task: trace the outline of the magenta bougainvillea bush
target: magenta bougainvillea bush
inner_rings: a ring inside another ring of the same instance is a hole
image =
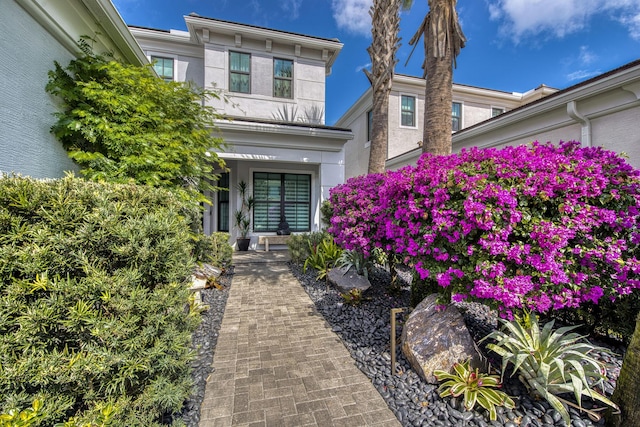
[[[563,308],[576,308],[586,302],[598,303],[603,298],[614,299],[640,288],[640,232],[638,228],[640,209],[640,173],[616,153],[599,148],[582,147],[576,142],[561,142],[557,145],[535,143],[531,145],[496,149],[473,149],[447,156],[423,155],[416,166],[385,173],[354,178],[333,189],[331,196],[334,213],[329,231],[335,236],[337,243],[348,249],[358,249],[366,253],[377,247],[402,255],[423,279],[436,281],[439,286],[442,302],[470,300],[483,302],[498,309],[503,316],[512,318],[514,310],[526,309],[542,313]]]

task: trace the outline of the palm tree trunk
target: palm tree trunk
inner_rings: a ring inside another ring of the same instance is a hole
[[[629,346],[627,350],[612,399],[615,403],[619,405],[621,410],[621,414],[616,414],[611,410],[607,415],[607,425],[616,427],[629,426],[640,426],[640,314],[637,315],[635,330]]]
[[[385,167],[388,151],[388,115],[389,93],[391,91],[384,88],[379,88],[373,92],[373,123],[371,133],[371,142],[368,169],[368,173],[384,173]]]
[[[426,82],[423,130],[423,142],[422,149],[423,153],[431,153],[437,155],[446,155],[451,153],[452,139],[452,77],[453,71],[451,49],[447,48],[443,57],[436,57],[432,52],[426,59]],[[430,35],[425,38],[425,45],[432,42],[430,32],[426,33]]]
[[[443,155],[451,154],[452,110],[452,76],[456,58],[465,44],[466,39],[460,27],[455,7],[457,0],[428,0],[430,10],[418,30],[409,43],[414,46],[423,35],[424,38],[425,59],[423,65],[426,79],[423,139],[422,152]]]
[[[371,141],[369,160],[368,173],[384,173],[388,152],[388,113],[389,95],[391,90],[394,71],[397,60],[395,56],[399,45],[399,14],[400,8],[407,8],[411,6],[412,1],[402,0],[374,0],[370,10],[372,21],[372,42],[367,50],[371,59],[371,71],[364,70],[372,86],[373,98]]]

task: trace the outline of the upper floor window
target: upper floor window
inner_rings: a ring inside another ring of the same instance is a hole
[[[374,111],[370,110],[367,113],[367,141],[371,141],[373,124],[373,112]]]
[[[274,61],[274,97],[287,98],[293,98],[293,61],[284,59],[276,59]]]
[[[416,126],[415,115],[416,111],[415,106],[415,97],[411,96],[401,95],[401,126],[414,127]]]
[[[504,109],[503,108],[493,107],[492,110],[492,117],[495,117],[504,113]]]
[[[153,64],[154,69],[158,76],[167,82],[174,81],[174,59],[170,58],[155,56],[151,56],[151,61]]]
[[[250,68],[251,58],[250,54],[230,51],[229,53],[230,67],[229,65],[230,73],[230,79],[229,90],[232,92],[251,93],[251,89],[250,80],[251,82]]]
[[[457,102],[453,102],[452,105],[452,131],[458,131],[461,129],[462,119],[461,110],[462,112],[462,104]]]

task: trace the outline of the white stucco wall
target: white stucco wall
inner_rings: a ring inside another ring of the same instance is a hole
[[[49,131],[54,121],[55,99],[44,91],[48,80],[47,72],[53,68],[55,59],[65,67],[74,56],[61,45],[26,12],[14,0],[1,0],[0,5],[0,59],[0,129],[0,172],[14,172],[38,178],[63,177],[64,171],[77,169],[62,146]]]
[[[214,101],[210,104],[220,112],[231,116],[242,117],[249,117],[270,120],[279,119],[278,111],[285,110],[296,113],[296,118],[305,117],[305,113],[315,108],[324,112],[325,98],[325,64],[321,61],[287,55],[283,52],[268,52],[248,49],[256,46],[252,43],[243,41],[242,48],[229,47],[208,43],[204,44],[204,77],[205,85],[210,89],[217,89],[222,91],[229,102],[222,100]],[[228,55],[229,50],[251,54],[251,93],[229,92]],[[293,61],[293,98],[273,98],[273,61],[274,57]],[[320,124],[324,124],[324,115]]]

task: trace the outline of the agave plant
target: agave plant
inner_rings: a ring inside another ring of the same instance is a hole
[[[474,370],[469,370],[469,361],[454,364],[453,368],[454,372],[450,373],[440,370],[435,370],[434,375],[438,381],[446,381],[439,386],[440,397],[445,397],[450,396],[457,397],[463,394],[465,410],[472,411],[476,403],[489,411],[490,420],[497,420],[497,415],[496,406],[504,406],[510,409],[515,407],[514,401],[505,393],[496,389],[501,387],[500,378],[496,375],[480,373],[478,367]]]
[[[346,273],[349,269],[353,268],[356,273],[363,276],[368,279],[368,271],[372,266],[371,261],[365,257],[363,253],[358,251],[352,250],[345,250],[337,260],[336,265],[343,268]]]
[[[602,388],[606,372],[603,364],[592,356],[593,351],[608,352],[605,348],[595,346],[582,339],[586,338],[576,333],[568,333],[579,326],[569,326],[553,330],[554,321],[547,322],[540,331],[537,317],[533,313],[523,320],[512,322],[501,320],[506,331],[494,331],[482,340],[495,339],[495,343],[488,344],[487,347],[502,357],[502,374],[511,362],[514,366],[514,373],[519,372],[519,377],[533,395],[546,399],[562,416],[568,426],[570,422],[570,416],[564,404],[573,405],[556,395],[564,393],[574,393],[579,409],[586,411],[581,404],[581,397],[586,396],[617,409],[617,405],[591,387],[599,386]],[[588,411],[591,416],[596,415],[592,411]]]

